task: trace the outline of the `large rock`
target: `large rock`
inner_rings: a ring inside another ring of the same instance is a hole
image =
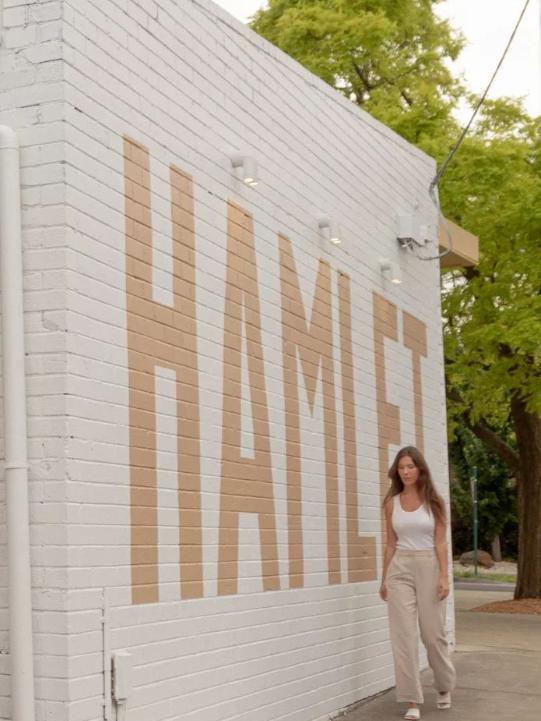
[[[487,568],[491,568],[495,565],[493,560],[490,554],[486,551],[478,550],[477,555],[477,564]],[[474,552],[470,551],[462,554],[459,559],[459,562],[463,565],[474,565]]]

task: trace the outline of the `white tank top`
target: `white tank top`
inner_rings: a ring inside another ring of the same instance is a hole
[[[397,549],[416,550],[425,550],[435,548],[435,542],[434,538],[435,528],[435,520],[433,514],[428,512],[423,504],[416,510],[409,512],[402,509],[400,501],[400,494],[393,496],[392,526],[398,538],[397,545]]]

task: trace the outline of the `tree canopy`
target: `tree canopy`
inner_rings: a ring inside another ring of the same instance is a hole
[[[463,38],[451,29],[450,24],[434,15],[433,7],[440,0],[269,0],[268,7],[259,11],[251,22],[252,28],[296,59],[307,68],[407,139],[434,154],[434,138],[448,134],[454,126],[450,113],[461,92],[461,85],[451,74],[446,61],[456,59],[463,45]]]
[[[541,418],[541,120],[530,119],[516,102],[501,99],[485,102],[481,117],[448,171],[442,184],[442,205],[447,215],[480,237],[481,253],[479,266],[454,270],[448,274],[443,298],[447,376],[453,410],[461,414],[467,412],[471,421],[505,422],[509,414],[510,397],[515,396],[523,399],[529,412]]]
[[[480,236],[480,263],[474,268],[457,269],[444,276],[443,308],[447,393],[451,430],[461,423],[470,429],[507,464],[517,481],[519,530],[519,561],[516,597],[541,597],[541,538],[538,532],[541,521],[541,118],[530,119],[517,102],[502,99],[485,103],[481,117],[448,171],[442,184],[442,205],[447,215]],[[509,442],[497,429],[512,423],[515,442]]]

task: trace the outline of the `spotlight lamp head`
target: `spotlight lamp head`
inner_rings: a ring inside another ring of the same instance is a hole
[[[386,258],[382,258],[380,261],[380,271],[383,276],[392,283],[399,286],[402,282],[402,278],[399,266],[397,264]]]
[[[242,182],[251,187],[255,187],[258,183],[258,168],[256,160],[252,157],[238,153],[233,155],[231,158],[231,164],[235,171],[237,176]]]
[[[332,243],[336,245],[341,244],[342,240],[339,229],[338,224],[328,217],[323,217],[319,219],[318,224],[321,235],[327,240]]]

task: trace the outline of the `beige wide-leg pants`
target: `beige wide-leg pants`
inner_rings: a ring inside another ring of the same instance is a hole
[[[397,702],[424,703],[424,698],[420,678],[418,655],[418,626],[427,654],[429,664],[433,672],[436,690],[440,692],[453,691],[456,681],[456,673],[449,656],[446,634],[446,599],[439,601],[437,592],[439,573],[439,564],[435,550],[412,551],[397,549],[388,568],[386,579],[390,633],[395,669]]]

